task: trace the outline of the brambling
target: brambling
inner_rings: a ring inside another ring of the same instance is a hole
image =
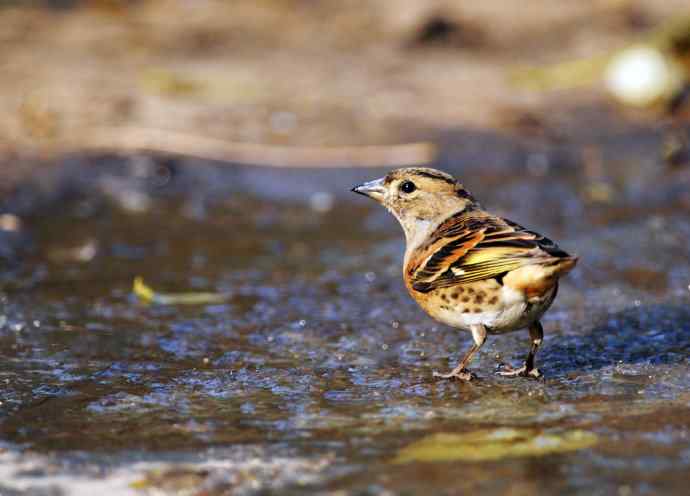
[[[431,168],[405,168],[394,170],[384,177],[357,186],[351,190],[380,202],[395,216],[403,228],[406,239],[404,262],[404,282],[411,296],[433,318],[447,325],[472,332],[474,343],[456,368],[445,374],[434,372],[434,378],[469,380],[473,377],[466,366],[484,343],[488,334],[501,334],[528,327],[532,346],[521,368],[505,366],[498,374],[509,377],[522,376],[540,377],[540,373],[534,364],[535,355],[543,339],[543,332],[540,318],[556,298],[559,277],[571,271],[578,259],[568,254],[547,238],[520,225],[486,212],[468,191],[450,175]]]

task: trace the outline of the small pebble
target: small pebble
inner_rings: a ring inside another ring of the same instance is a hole
[[[21,222],[20,218],[15,215],[11,214],[0,214],[0,230],[7,231],[19,231],[21,228]]]
[[[310,196],[309,202],[312,209],[316,212],[321,213],[325,213],[329,211],[333,208],[334,202],[334,198],[332,194],[327,192],[316,192]]]
[[[530,174],[534,176],[541,177],[547,174],[550,167],[549,157],[544,153],[533,153],[528,156],[526,164],[527,169]]]
[[[630,487],[626,485],[622,486],[621,485],[618,489],[618,495],[621,496],[628,496],[632,494],[632,491]]]

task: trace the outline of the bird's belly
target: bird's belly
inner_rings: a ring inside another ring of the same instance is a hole
[[[433,295],[424,302],[420,302],[421,306],[435,319],[447,325],[468,331],[472,325],[484,325],[490,334],[498,334],[514,331],[525,327],[541,317],[551,304],[555,296],[556,287],[549,290],[542,298],[527,300],[523,292],[504,286],[496,288],[484,288],[484,292],[492,296],[488,300],[484,298],[481,304],[471,300],[469,305],[463,302],[455,303],[447,297],[444,300],[442,291],[450,290],[439,290],[439,294]],[[482,290],[475,289],[474,294],[481,294]]]

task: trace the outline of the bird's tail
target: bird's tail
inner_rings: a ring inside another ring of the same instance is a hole
[[[561,276],[566,274],[574,268],[578,261],[578,256],[568,256],[566,257],[559,258],[552,264],[547,267],[551,269],[553,276]]]
[[[504,279],[504,283],[513,288],[524,292],[528,298],[537,297],[541,297],[553,288],[557,283],[559,277],[566,274],[576,265],[578,258],[573,256],[553,258],[545,262],[530,264],[510,272]]]

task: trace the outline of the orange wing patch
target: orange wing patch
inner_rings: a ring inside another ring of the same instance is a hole
[[[576,259],[571,257],[550,240],[513,222],[490,216],[482,212],[470,211],[456,214],[443,223],[432,237],[433,241],[422,250],[420,255],[410,263],[408,271],[413,289],[420,292],[427,292],[437,288],[449,287],[502,276],[526,267],[534,267],[513,276],[514,283],[535,293],[548,290],[555,282],[556,276],[573,267]]]

